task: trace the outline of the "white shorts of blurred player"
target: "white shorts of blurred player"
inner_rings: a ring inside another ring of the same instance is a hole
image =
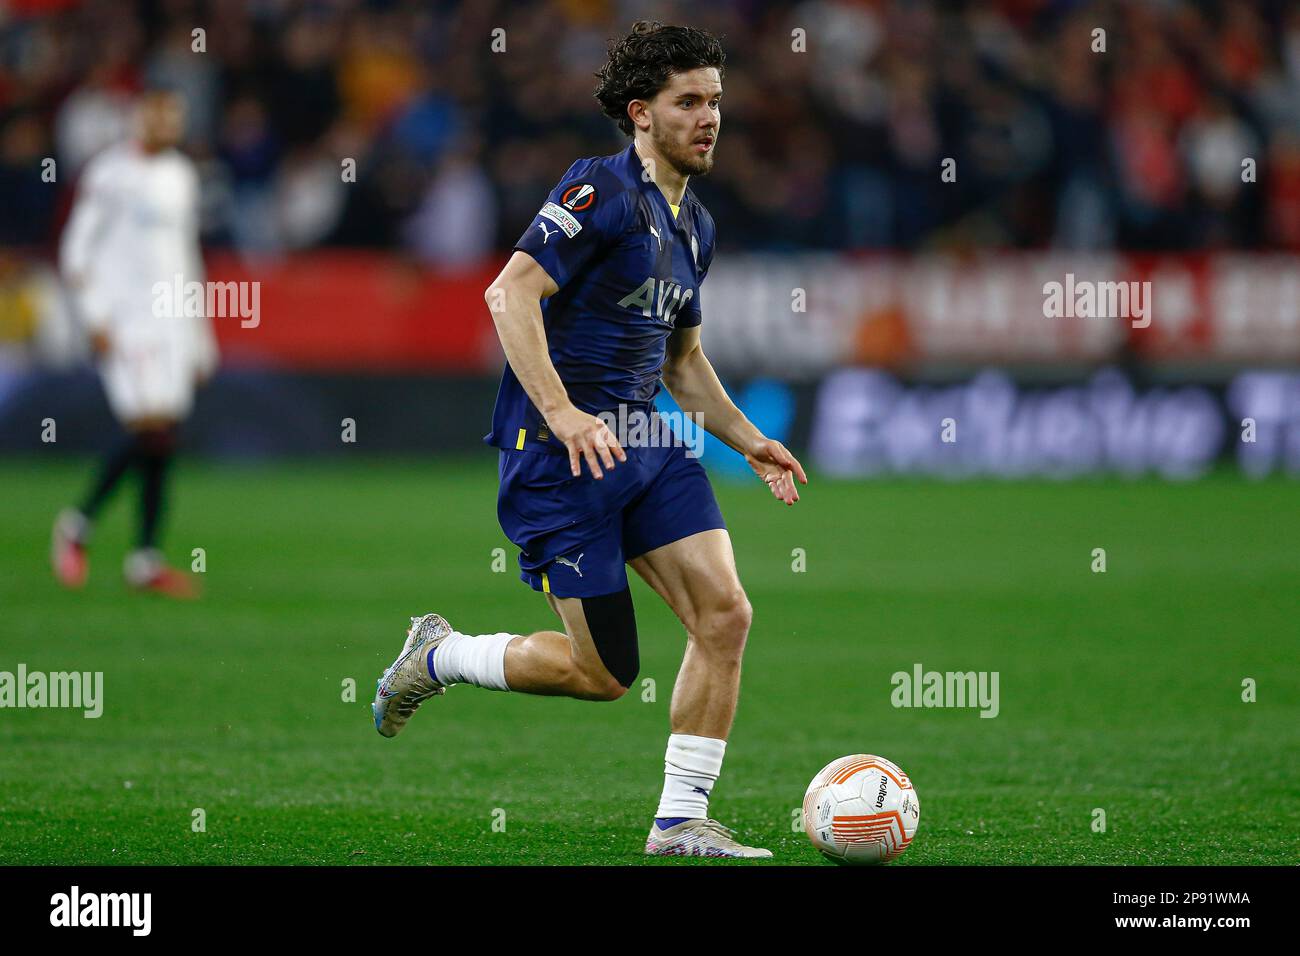
[[[188,417],[193,405],[196,369],[191,338],[183,324],[155,319],[123,323],[113,329],[110,353],[101,361],[100,368],[109,403],[114,415],[125,424],[147,419],[161,419],[180,421]]]

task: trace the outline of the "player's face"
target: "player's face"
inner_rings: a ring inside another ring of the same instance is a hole
[[[156,150],[172,147],[180,141],[184,125],[184,109],[181,97],[168,93],[149,94],[140,104],[138,117],[140,141],[147,149]]]
[[[651,121],[651,141],[657,152],[683,176],[707,174],[711,169],[721,120],[720,101],[722,90],[719,73],[716,68],[706,67],[671,76],[668,83],[648,105]]]

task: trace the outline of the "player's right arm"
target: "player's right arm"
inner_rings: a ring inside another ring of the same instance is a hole
[[[89,162],[78,187],[77,195],[69,221],[61,239],[59,255],[60,269],[65,282],[75,298],[80,314],[86,324],[94,352],[101,354],[107,351],[109,317],[94,289],[93,264],[110,214],[109,177],[106,157],[99,156]]]
[[[510,367],[554,435],[562,441],[568,450],[571,472],[576,478],[581,472],[581,460],[585,458],[593,478],[603,478],[601,465],[612,470],[616,460],[626,461],[626,454],[613,434],[600,419],[573,406],[549,355],[541,306],[543,300],[558,291],[558,286],[544,268],[529,254],[517,250],[484,294]]]

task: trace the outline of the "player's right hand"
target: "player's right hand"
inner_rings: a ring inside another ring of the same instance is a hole
[[[560,411],[549,415],[546,420],[551,432],[563,442],[568,450],[571,472],[575,478],[581,474],[581,461],[585,458],[593,478],[600,479],[604,476],[601,465],[612,470],[615,466],[615,459],[624,463],[627,457],[619,442],[607,425],[599,418],[570,405]]]

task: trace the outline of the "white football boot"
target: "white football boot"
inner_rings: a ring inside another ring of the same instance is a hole
[[[742,845],[733,838],[734,831],[711,819],[689,819],[661,831],[657,821],[653,824],[645,845],[645,855],[680,856],[695,856],[719,858],[772,858],[771,850]]]
[[[403,649],[397,658],[377,682],[377,692],[372,708],[376,730],[385,737],[395,737],[405,726],[414,712],[426,700],[445,693],[445,687],[430,676],[426,661],[428,653],[452,633],[452,627],[438,614],[426,614],[420,617],[412,617]]]

